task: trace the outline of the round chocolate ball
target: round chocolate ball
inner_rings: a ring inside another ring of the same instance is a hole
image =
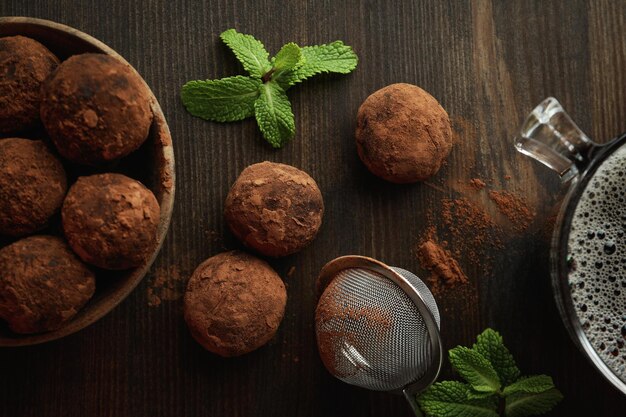
[[[17,333],[34,333],[58,329],[78,312],[95,293],[95,276],[76,256],[61,238],[50,236],[31,236],[0,249],[0,317],[8,322],[10,329]]]
[[[67,190],[67,183],[66,174],[60,161],[56,158],[42,141],[16,138],[0,139],[0,234],[11,236],[21,236],[35,232],[45,227],[51,216],[57,212],[60,208]]]
[[[415,85],[400,83],[387,86],[370,95],[359,108],[356,133],[357,151],[362,161],[373,174],[393,183],[410,183],[426,180],[437,173],[452,147],[452,133],[448,114],[430,94]]]
[[[70,245],[83,261],[104,269],[119,270],[140,266],[150,257],[156,247],[156,237],[160,214],[160,207],[153,193],[138,181],[120,174],[110,173],[81,177],[70,188],[62,207],[62,219],[63,229]]]
[[[250,166],[244,169],[231,188],[225,203],[225,219],[232,233],[247,246],[264,255],[275,257],[285,256],[299,251],[314,239],[321,226],[324,206],[321,193],[315,181],[306,173],[294,167],[280,163],[262,162]]]
[[[283,318],[287,297],[285,286],[279,276],[266,262],[243,252],[232,251],[219,254],[208,259],[198,266],[189,281],[184,299],[184,317],[194,339],[206,349],[223,357],[239,356],[253,351],[266,344],[275,334]]]
[[[107,55],[91,53],[73,56],[63,62],[44,84],[41,111],[41,118],[47,131],[61,155],[69,160],[80,164],[95,165],[121,158],[136,150],[147,138],[153,116],[150,105],[150,93],[142,79],[131,67],[117,59]]]
[[[44,46],[35,40],[22,36],[0,37],[0,134],[14,133],[34,126],[39,119],[39,113],[41,98],[41,84],[59,64],[59,59]]]

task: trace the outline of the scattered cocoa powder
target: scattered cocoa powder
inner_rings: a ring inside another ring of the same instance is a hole
[[[436,239],[437,237],[437,230],[435,226],[433,224],[433,219],[432,212],[429,210],[427,213],[426,217],[429,224],[425,230],[423,234],[424,238],[422,241]]]
[[[534,211],[530,209],[527,203],[523,199],[508,191],[495,191],[491,190],[489,194],[490,199],[496,203],[498,210],[508,218],[513,224],[515,231],[521,232],[527,229],[535,215]]]
[[[480,259],[484,258],[488,249],[501,248],[502,244],[500,237],[502,231],[487,212],[466,198],[462,197],[457,199],[444,199],[442,202],[442,213],[443,223],[450,233],[457,247],[454,253],[457,257],[462,252],[469,260],[477,265]]]
[[[422,267],[427,269],[432,273],[428,279],[431,291],[436,294],[441,292],[444,287],[449,287],[467,283],[468,279],[459,264],[449,251],[444,248],[434,241],[429,239],[421,244],[417,251],[417,255]]]
[[[154,272],[153,276],[149,281],[147,291],[148,305],[152,307],[160,306],[163,301],[175,301],[181,298],[184,294],[185,284],[183,276],[176,265],[172,265],[167,267],[157,267]]]
[[[557,225],[558,220],[561,207],[563,200],[564,195],[557,195],[554,204],[551,205],[546,214],[545,220],[542,223],[539,230],[539,237],[541,237],[544,242],[549,243],[553,237],[553,234]]]
[[[482,180],[478,178],[474,178],[469,181],[470,187],[477,191],[483,189],[486,185],[486,183]]]

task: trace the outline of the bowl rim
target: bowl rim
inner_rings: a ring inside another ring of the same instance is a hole
[[[79,30],[63,24],[43,19],[27,17],[13,16],[9,17],[0,17],[0,26],[15,24],[26,24],[60,32],[75,38],[97,49],[103,53],[119,59],[133,71],[138,74],[151,96],[151,108],[154,116],[153,125],[157,128],[155,141],[159,143],[162,155],[157,156],[163,160],[158,168],[160,185],[160,218],[157,230],[157,244],[150,258],[143,264],[135,269],[125,278],[126,282],[118,289],[90,309],[88,307],[90,300],[77,315],[60,328],[49,332],[23,335],[17,334],[13,337],[0,336],[0,347],[13,347],[34,345],[59,339],[68,336],[81,330],[96,322],[110,312],[125,299],[137,286],[143,279],[151,267],[159,252],[165,239],[171,220],[174,201],[175,187],[175,162],[171,134],[161,108],[154,94],[141,75],[120,55],[116,51],[97,39]]]

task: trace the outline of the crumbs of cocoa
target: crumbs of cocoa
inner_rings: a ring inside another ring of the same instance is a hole
[[[468,283],[468,279],[456,259],[452,256],[451,252],[443,247],[432,239],[428,239],[418,246],[416,253],[422,267],[430,271],[430,275],[428,278],[429,286],[433,294],[437,295],[447,288]]]
[[[534,217],[535,213],[522,198],[508,191],[495,191],[493,190],[489,192],[489,197],[496,205],[499,211],[509,219],[513,225],[515,231],[522,232],[528,228]]]
[[[474,178],[469,181],[469,183],[470,187],[475,190],[478,191],[483,190],[481,189],[485,188],[486,184],[484,181],[478,178]]]
[[[148,301],[148,305],[152,307],[156,307],[161,305],[163,301],[175,301],[179,299],[183,296],[185,287],[184,277],[176,265],[172,265],[167,267],[157,267],[148,282],[147,295]]]
[[[462,252],[472,262],[478,264],[480,260],[485,258],[485,253],[491,249],[502,248],[501,236],[502,230],[495,222],[487,212],[463,196],[462,198],[453,199],[444,199],[442,202],[442,216],[443,224],[450,234],[455,243],[456,249],[454,254],[457,256]]]

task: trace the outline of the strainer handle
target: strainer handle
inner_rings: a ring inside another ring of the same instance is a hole
[[[433,343],[432,347],[438,357],[437,362],[427,370],[427,374],[417,383],[415,383],[403,389],[402,393],[417,417],[423,417],[424,415],[421,410],[417,401],[417,396],[432,384],[437,379],[442,365],[443,357],[440,335],[436,328],[435,328],[433,333],[430,334],[432,343]],[[432,321],[434,322],[434,317]]]
[[[437,378],[441,369],[443,358],[442,345],[439,330],[435,320],[428,308],[420,313],[425,317],[430,318],[425,320],[431,341],[431,348],[436,358],[436,363],[427,369],[427,373],[417,382],[404,388],[402,392],[414,413],[418,417],[423,417],[424,415],[421,410],[417,401],[417,396],[432,384]],[[421,301],[421,297],[418,293],[418,297]],[[422,299],[422,306],[425,307]]]
[[[424,415],[420,408],[418,403],[417,400],[417,396],[414,394],[405,389],[403,392],[404,395],[414,413],[416,417],[424,417]]]

